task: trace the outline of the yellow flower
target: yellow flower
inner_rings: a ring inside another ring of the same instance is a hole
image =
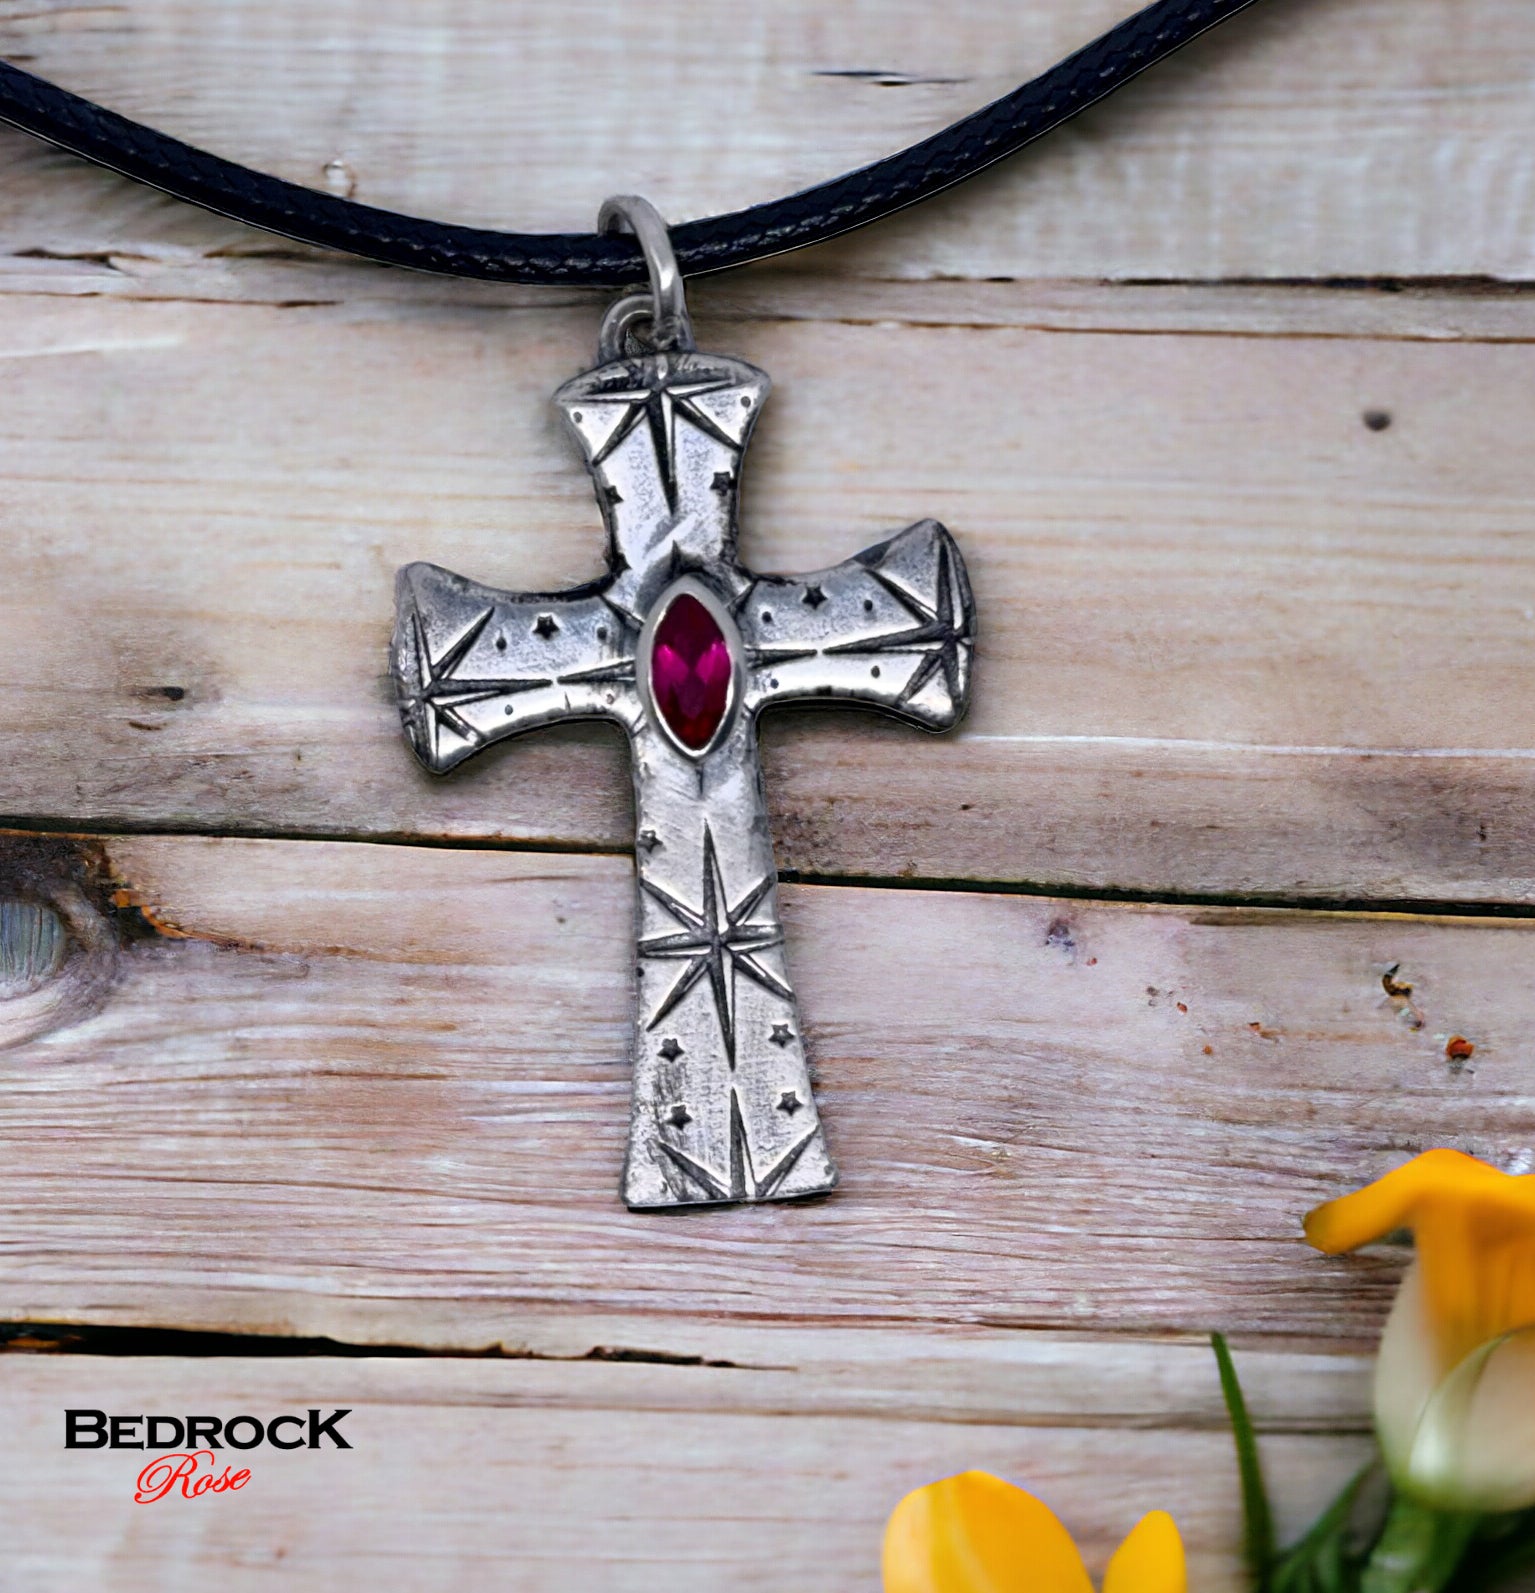
[[[986,1472],[970,1471],[915,1490],[898,1504],[886,1528],[883,1555],[884,1593],[1094,1593],[1081,1557],[1067,1530],[1044,1504],[1026,1492]],[[1187,1580],[1182,1542],[1170,1515],[1154,1511],[1139,1522],[1111,1559],[1103,1583],[1103,1593],[1186,1593]]]
[[[1427,1152],[1366,1188],[1317,1208],[1306,1218],[1306,1237],[1329,1255],[1354,1249],[1404,1227],[1413,1231],[1417,1257],[1402,1282],[1383,1335],[1376,1369],[1375,1413],[1378,1436],[1394,1480],[1402,1492],[1439,1509],[1489,1512],[1515,1510],[1535,1503],[1535,1177],[1508,1175],[1459,1152],[1443,1149]]]

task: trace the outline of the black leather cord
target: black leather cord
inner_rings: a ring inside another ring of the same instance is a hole
[[[159,133],[0,61],[0,118],[73,153],[205,208],[304,243],[416,269],[462,277],[538,284],[620,286],[644,280],[645,270],[632,237],[586,234],[519,234],[427,221],[349,201],[262,174]],[[989,105],[897,154],[784,198],[674,227],[670,237],[685,275],[722,270],[819,242],[893,213],[966,179],[1052,130],[1255,0],[1157,0],[1051,69]]]

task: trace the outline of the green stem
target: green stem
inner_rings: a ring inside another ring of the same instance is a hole
[[[1481,1518],[1476,1514],[1437,1511],[1400,1496],[1394,1499],[1383,1530],[1372,1551],[1362,1577],[1361,1593],[1440,1593],[1455,1572]]]
[[[1235,1444],[1243,1504],[1245,1551],[1251,1593],[1269,1593],[1275,1561],[1275,1541],[1271,1510],[1258,1454],[1256,1435],[1225,1336],[1217,1332],[1210,1336]]]

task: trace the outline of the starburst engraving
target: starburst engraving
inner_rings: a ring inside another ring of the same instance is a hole
[[[441,731],[445,725],[463,739],[477,744],[486,738],[461,712],[472,705],[552,685],[549,677],[493,679],[460,679],[454,674],[487,627],[496,610],[488,608],[468,624],[437,658],[433,658],[420,610],[411,610],[410,622],[411,659],[401,682],[400,709],[408,736],[425,760],[434,765],[442,761]]]
[[[703,979],[707,977],[731,1069],[736,1065],[736,977],[741,974],[782,999],[793,1000],[792,991],[777,974],[760,962],[759,953],[782,944],[783,933],[776,919],[758,923],[751,918],[772,890],[776,878],[771,873],[756,881],[732,907],[728,898],[711,829],[704,825],[702,880],[697,910],[649,879],[641,877],[641,887],[683,928],[679,931],[641,939],[639,949],[642,956],[686,962],[646,1026],[655,1029]]]
[[[950,700],[957,705],[964,702],[968,651],[973,644],[973,620],[953,564],[953,550],[946,539],[938,543],[937,591],[932,606],[876,565],[869,565],[869,575],[902,606],[916,623],[901,630],[824,648],[827,655],[915,653],[922,655],[897,700],[901,706],[909,702],[941,671]]]
[[[818,1137],[819,1129],[814,1126],[784,1152],[760,1178],[756,1173],[737,1092],[733,1088],[730,1097],[730,1168],[727,1175],[711,1169],[666,1141],[660,1141],[660,1150],[713,1201],[760,1201],[771,1199],[810,1144]]]
[[[599,384],[590,395],[595,403],[621,403],[629,406],[626,414],[592,459],[593,468],[601,465],[641,424],[648,426],[668,507],[675,512],[677,501],[677,423],[680,418],[735,449],[736,442],[695,400],[737,385],[738,378],[727,372],[703,372],[694,380],[680,380],[669,356],[661,355],[633,366],[611,384]]]

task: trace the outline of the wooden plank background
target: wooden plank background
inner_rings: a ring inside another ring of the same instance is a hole
[[[1199,1590],[1238,1586],[1238,1505],[1205,1334],[1233,1333],[1254,1395],[1283,1521],[1297,1529],[1364,1452],[1370,1352],[1401,1258],[1321,1261],[1298,1240],[1304,1208],[1436,1142],[1535,1167],[1535,705],[1527,661],[1534,634],[1535,13],[1509,0],[1270,0],[1020,160],[869,234],[694,290],[702,340],[766,365],[777,384],[747,470],[747,553],[758,569],[816,568],[925,513],[945,519],[970,556],[983,619],[974,713],[958,736],[930,740],[854,717],[785,715],[765,735],[791,954],[844,1189],[808,1206],[641,1219],[618,1206],[630,961],[629,798],[620,748],[595,731],[536,737],[437,783],[410,764],[382,673],[393,567],[422,556],[505,586],[563,585],[595,572],[601,546],[588,487],[551,423],[547,394],[590,359],[601,297],[443,282],[331,260],[182,208],[12,134],[0,134],[0,900],[49,905],[70,936],[61,964],[0,990],[0,1319],[90,1328],[72,1348],[132,1348],[126,1329],[231,1333],[231,1356],[0,1356],[0,1589],[306,1587],[856,1590],[874,1585],[880,1522],[905,1487],[968,1464],[1000,1470],[1046,1495],[1079,1532],[1095,1570],[1142,1509],[1167,1505],[1186,1529]],[[375,203],[488,224],[583,227],[606,192],[638,188],[678,219],[757,199],[887,151],[1005,90],[1116,19],[1123,0],[871,4],[347,3],[3,0],[0,55],[222,153]],[[62,1451],[63,1406],[186,1411],[356,1406],[352,1453],[254,1457],[248,1490],[180,1506],[131,1504],[135,1456]],[[271,1359],[302,1337],[378,1354]]]

